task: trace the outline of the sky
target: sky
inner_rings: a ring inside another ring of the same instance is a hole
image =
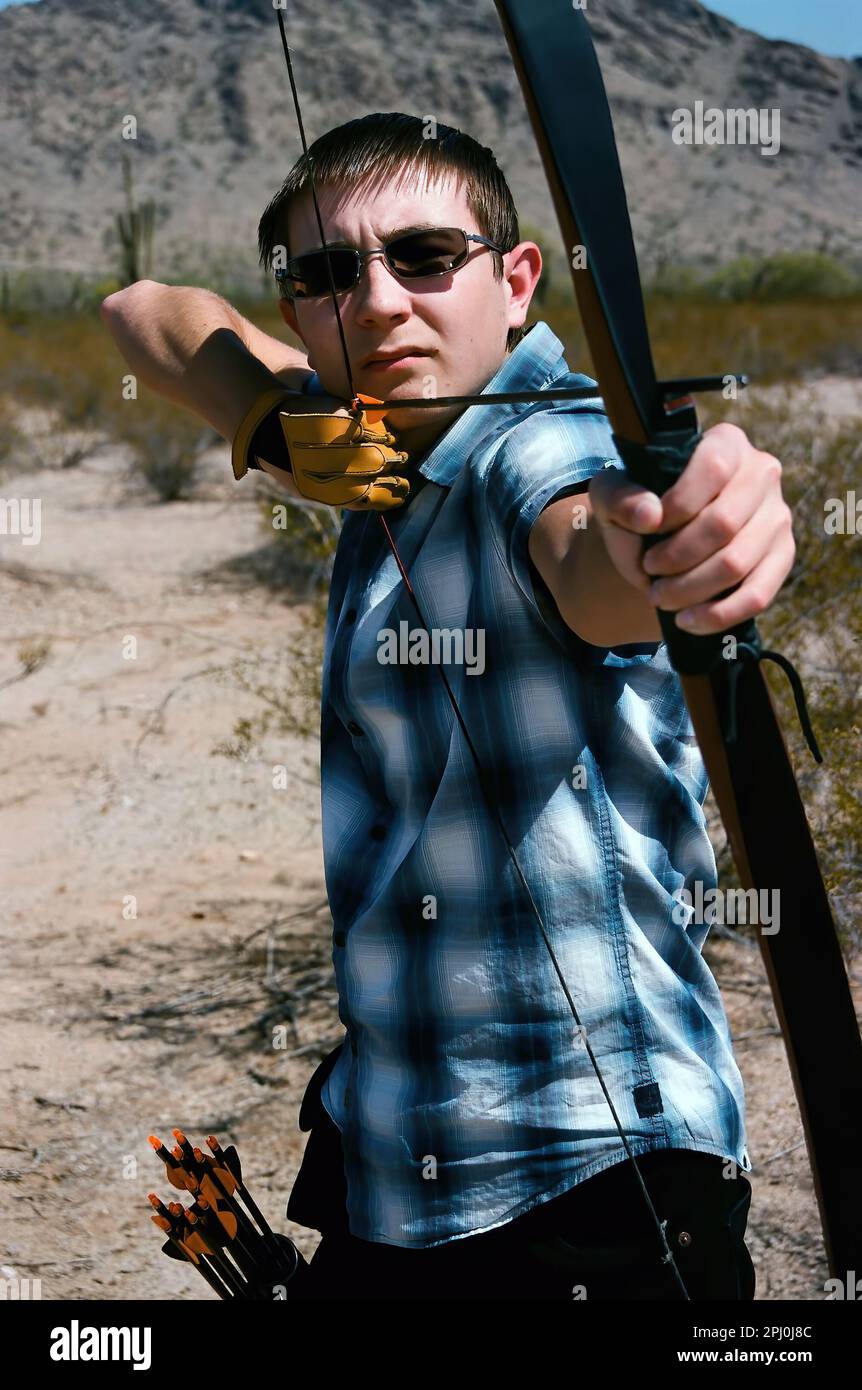
[[[829,55],[849,57],[862,56],[862,0],[778,0],[713,0],[707,7],[747,28],[771,38],[782,38],[807,45]],[[1,8],[23,0],[0,0]]]
[[[832,56],[854,57],[862,56],[862,3],[858,0],[778,0],[711,0],[707,7],[740,25],[771,38],[781,38],[804,44]]]

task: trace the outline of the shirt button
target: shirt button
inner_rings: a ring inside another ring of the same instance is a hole
[[[381,825],[375,825],[371,827],[369,834],[372,839],[378,841],[383,841],[386,837],[387,832],[385,826]]]
[[[334,943],[336,947],[344,947],[346,939],[346,934],[342,931],[336,931],[334,934]]]
[[[350,733],[355,736],[364,736],[364,731],[360,725],[355,721],[351,721],[347,724],[347,728]]]

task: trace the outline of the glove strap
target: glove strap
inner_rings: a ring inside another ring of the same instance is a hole
[[[258,429],[266,423],[266,418],[280,406],[290,399],[292,394],[277,386],[265,392],[255,400],[240,424],[232,444],[231,460],[235,479],[238,480],[244,476],[250,467],[259,467],[253,460],[252,443],[258,444],[259,451],[264,452],[256,437]],[[283,441],[277,453],[282,454],[286,451]]]

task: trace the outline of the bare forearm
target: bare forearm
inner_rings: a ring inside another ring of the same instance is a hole
[[[613,564],[605,546],[600,525],[593,519],[567,557],[568,574],[564,583],[565,592],[571,596],[562,615],[568,626],[586,641],[598,646],[610,646],[663,640],[654,604],[625,580]]]
[[[305,354],[261,332],[218,295],[203,289],[162,285],[143,280],[107,298],[101,306],[102,317],[127,363],[144,385],[203,419],[230,441],[250,405],[264,391],[279,383],[297,392],[310,372]]]
[[[595,646],[614,646],[637,642],[661,641],[661,632],[654,605],[621,575],[608,554],[599,523],[594,515],[590,498],[583,492],[575,496],[553,503],[543,512],[531,531],[529,546],[531,558],[554,597],[561,616],[569,628],[584,640]]]

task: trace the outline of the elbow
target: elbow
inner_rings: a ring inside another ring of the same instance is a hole
[[[109,295],[103,299],[99,306],[99,314],[103,325],[112,336],[116,336],[116,326],[121,310],[121,297],[124,291],[120,291]]]
[[[100,318],[108,326],[120,310],[126,290],[121,290],[108,295],[101,302],[99,306]]]
[[[113,331],[127,319],[132,312],[140,312],[141,307],[147,303],[154,291],[163,288],[152,281],[143,279],[105,297],[99,307],[100,316],[106,327]]]

